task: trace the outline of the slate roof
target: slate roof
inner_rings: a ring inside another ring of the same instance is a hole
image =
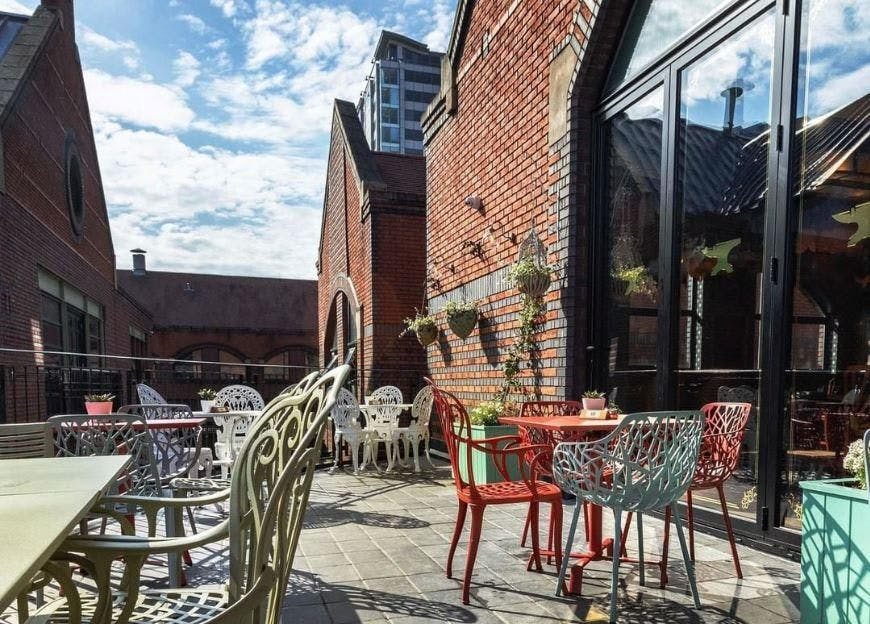
[[[0,124],[8,116],[11,105],[19,93],[25,78],[29,75],[36,59],[43,48],[49,36],[59,21],[57,15],[52,11],[40,5],[31,17],[6,13],[0,13],[0,68]]]
[[[155,328],[196,329],[225,329],[284,334],[317,334],[317,281],[304,280],[149,271],[143,276],[134,276],[130,270],[117,270],[119,288],[152,314]]]
[[[426,182],[425,157],[420,155],[409,155],[381,152],[373,152],[373,156],[387,189],[394,192],[409,194],[425,194]]]

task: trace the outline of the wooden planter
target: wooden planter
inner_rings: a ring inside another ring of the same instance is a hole
[[[851,479],[802,481],[803,501],[801,559],[801,595],[800,604],[801,624],[851,624],[870,621],[870,523],[870,505],[867,491],[848,486],[857,482]]]
[[[493,460],[492,455],[473,449],[472,454],[472,467],[475,483],[479,485],[504,481]],[[489,426],[479,425],[471,425],[471,439],[476,440],[517,434],[516,426],[494,425]],[[517,460],[514,456],[508,460],[508,473],[512,480],[518,480],[522,478]],[[466,453],[465,444],[459,444],[459,460],[460,473],[467,482],[466,465]]]
[[[420,328],[415,332],[418,341],[424,348],[436,341],[438,337],[438,327],[433,325],[434,326],[424,326]]]
[[[447,323],[453,333],[457,335],[460,339],[466,339],[473,331],[478,319],[478,311],[475,309],[460,312],[447,316]]]

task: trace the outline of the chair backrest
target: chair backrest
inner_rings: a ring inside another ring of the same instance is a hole
[[[152,388],[144,383],[137,384],[137,392],[140,404],[166,404],[167,402],[162,395]]]
[[[624,417],[613,432],[598,440],[586,443],[561,443],[556,446],[553,456],[553,477],[561,488],[589,502],[606,507],[638,512],[661,508],[672,504],[686,492],[692,480],[697,463],[704,418],[700,411],[690,412],[653,412],[632,414]]]
[[[527,401],[522,403],[519,416],[522,417],[550,417],[572,415],[576,415],[580,413],[582,409],[582,403],[578,401]]]
[[[261,411],[264,407],[265,403],[260,393],[253,388],[243,385],[231,385],[225,387],[218,391],[214,399],[215,405],[226,407],[233,411]]]
[[[158,473],[164,481],[185,475],[197,460],[201,449],[202,427],[185,427],[176,429],[156,431],[151,435],[154,442],[154,459],[157,465]],[[190,419],[194,418],[192,410],[189,406],[181,404],[136,404],[123,406],[118,410],[118,414],[130,414],[138,416],[146,421]]]
[[[49,418],[47,422],[53,433],[55,454],[60,457],[123,455],[131,456],[131,460],[124,472],[117,478],[117,483],[123,486],[124,492],[133,495],[155,496],[160,494],[160,479],[153,453],[153,440],[144,418],[129,414],[109,414],[105,415],[58,415]]]
[[[391,407],[402,403],[403,397],[400,389],[394,386],[382,386],[372,392],[367,401],[367,405],[372,406],[366,412],[367,424],[377,426],[397,426],[399,417],[401,413],[401,409],[396,407]]]
[[[752,407],[750,403],[715,402],[706,404],[700,409],[704,415],[704,427],[696,472],[693,482],[693,487],[712,486],[729,478],[737,465],[747,424]]]
[[[303,393],[277,396],[252,424],[238,457],[232,474],[229,523],[230,543],[229,549],[230,569],[229,587],[231,604],[255,586],[267,564],[275,569],[275,578],[263,613],[252,621],[277,624],[281,616],[281,609],[296,549],[316,464],[319,459],[327,421],[340,389],[346,380],[351,367],[341,366],[323,376]]]
[[[411,410],[412,424],[415,424],[419,429],[427,430],[430,422],[433,409],[434,399],[432,388],[427,385],[422,388],[416,395],[413,402]]]
[[[338,392],[335,404],[331,411],[331,417],[335,425],[337,431],[344,431],[360,427],[359,419],[360,411],[358,402],[352,392],[345,388],[340,388]]]
[[[54,446],[51,431],[44,422],[36,423],[12,424],[0,424],[0,459],[43,458],[52,456]]]

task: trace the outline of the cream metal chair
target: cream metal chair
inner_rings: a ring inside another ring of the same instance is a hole
[[[137,386],[137,392],[140,404],[166,404],[168,403],[161,394],[146,384],[140,382]]]
[[[367,434],[360,423],[360,412],[359,405],[353,393],[343,387],[338,393],[336,402],[331,411],[331,418],[335,428],[333,436],[335,460],[330,472],[337,471],[340,454],[340,446],[343,440],[348,446],[350,451],[354,475],[359,473],[359,455],[360,447],[365,445]]]
[[[617,591],[621,545],[621,520],[623,511],[635,512],[639,538],[638,556],[640,583],[644,584],[642,513],[671,506],[695,607],[700,608],[693,567],[683,531],[678,502],[686,492],[695,473],[703,428],[702,412],[652,412],[627,415],[610,434],[593,442],[560,443],[555,447],[552,466],[554,479],[563,490],[577,496],[577,500],[564,552],[571,552],[582,501],[613,509],[614,531],[611,589],[610,622],[615,622],[617,614]],[[566,555],[562,561],[556,592],[557,597],[561,594],[569,560]]]
[[[230,517],[198,536],[170,539],[158,539],[130,536],[94,538],[68,538],[53,559],[78,563],[87,569],[96,583],[97,593],[77,601],[78,595],[61,598],[37,612],[32,623],[68,622],[69,607],[79,601],[84,622],[218,624],[279,624],[282,604],[292,565],[329,414],[350,370],[346,365],[329,372],[303,393],[278,396],[252,426],[238,459],[239,468],[232,473]],[[222,539],[229,537],[229,580],[225,586],[196,589],[139,590],[141,567],[148,557],[190,549]],[[127,566],[121,579],[122,591],[112,589],[111,562],[121,557]],[[202,505],[202,500],[188,499],[187,504]]]
[[[384,444],[388,463],[386,471],[391,473],[394,463],[394,449],[398,442],[398,420],[401,413],[401,408],[396,406],[402,404],[403,399],[401,390],[394,386],[383,386],[376,389],[367,399],[367,408],[364,412],[366,439],[362,469],[364,470],[370,458],[378,473],[380,469],[377,462],[379,442]]]
[[[435,468],[430,455],[430,438],[429,425],[433,409],[434,399],[431,387],[427,385],[420,390],[415,397],[411,410],[411,423],[406,427],[397,427],[399,441],[404,444],[405,458],[403,462],[398,452],[401,444],[394,445],[394,452],[397,460],[403,467],[407,467],[411,450],[413,450],[415,472],[420,472],[419,447],[423,442],[426,457],[430,467]]]
[[[245,385],[231,385],[225,387],[218,391],[214,399],[215,405],[227,407],[230,411],[262,411],[265,405],[263,398],[257,390]]]

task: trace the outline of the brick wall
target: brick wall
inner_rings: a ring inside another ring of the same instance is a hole
[[[465,297],[479,301],[482,315],[478,330],[464,342],[449,334],[438,349],[429,350],[428,367],[437,382],[472,403],[491,397],[502,387],[501,365],[518,329],[519,296],[504,283],[505,268],[516,259],[520,243],[534,224],[549,250],[549,261],[563,267],[546,297],[546,320],[537,338],[541,356],[534,369],[525,369],[521,376],[526,394],[575,398],[585,385],[589,287],[587,238],[592,110],[598,101],[600,85],[612,55],[628,2],[613,0],[603,10],[597,0],[532,1],[502,0],[487,3],[467,2],[459,23],[462,46],[455,49],[446,72],[452,74],[454,92],[445,74],[442,95],[430,108],[426,119],[428,266],[430,307],[439,311],[447,300]],[[463,199],[473,193],[483,200],[480,212],[463,205]],[[475,255],[469,242],[479,243],[482,253]]]

